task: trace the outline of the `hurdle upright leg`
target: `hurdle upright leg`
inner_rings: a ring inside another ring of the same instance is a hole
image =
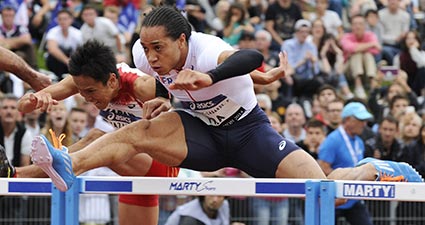
[[[336,193],[335,182],[331,181],[321,181],[320,184],[320,224],[323,225],[335,225],[335,199]]]
[[[54,225],[61,225],[65,224],[65,193],[60,191],[52,184],[51,201],[52,202],[51,207],[51,224]]]
[[[81,187],[80,186],[81,182],[81,178],[76,178],[75,182],[71,188],[65,193],[65,225],[78,225],[79,223],[79,196]]]
[[[319,203],[320,182],[318,181],[310,181],[310,180],[305,182],[305,193],[306,197],[305,202],[305,221],[306,225],[319,225],[320,212]]]

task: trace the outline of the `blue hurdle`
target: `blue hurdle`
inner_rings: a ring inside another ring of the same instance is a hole
[[[192,179],[153,177],[78,177],[76,182],[68,192],[61,192],[52,185],[50,179],[31,179],[25,178],[13,179],[0,178],[0,195],[52,195],[51,225],[78,225],[78,218],[79,194],[84,193],[133,194],[187,195],[217,195],[232,196],[236,195],[249,196],[295,197],[306,199],[305,204],[306,215],[310,215],[304,219],[307,225],[317,225],[319,221],[319,203],[318,201],[320,181],[310,181],[303,179],[272,179],[226,178],[206,178]]]
[[[66,192],[61,192],[54,187],[49,179],[11,178],[0,178],[0,195],[52,195],[52,212],[51,219],[52,225],[77,225],[79,212],[79,193],[136,194],[185,195],[217,195],[232,196],[236,195],[247,196],[299,197],[305,198],[305,219],[306,225],[335,225],[335,198],[354,199],[412,201],[425,201],[425,185],[421,183],[370,182],[346,181],[329,181],[297,179],[266,179],[232,178],[206,178],[192,179],[152,177],[78,177],[72,188]]]

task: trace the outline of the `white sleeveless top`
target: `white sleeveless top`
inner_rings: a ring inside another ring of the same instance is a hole
[[[247,115],[257,104],[252,80],[248,74],[227,79],[216,83],[211,86],[196,91],[176,90],[170,90],[169,85],[176,79],[177,71],[173,70],[168,74],[159,76],[150,66],[145,55],[143,48],[139,40],[133,45],[133,56],[136,67],[146,74],[152,75],[157,79],[182,103],[185,110],[201,119],[208,125],[216,126],[229,125]],[[233,50],[233,48],[218,37],[202,33],[192,32],[189,42],[189,49],[185,64],[182,69],[190,69],[205,73],[210,70],[216,68],[219,55],[224,51],[229,50]]]

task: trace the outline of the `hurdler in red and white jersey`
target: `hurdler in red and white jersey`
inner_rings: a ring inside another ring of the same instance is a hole
[[[141,119],[143,110],[142,112],[143,103],[136,98],[134,91],[134,83],[136,79],[140,76],[148,76],[136,68],[130,68],[126,63],[119,63],[117,67],[120,78],[121,83],[121,87],[117,96],[109,103],[108,107],[100,111],[100,115],[110,124],[117,129],[129,124],[133,122]]]
[[[117,96],[109,103],[108,107],[100,111],[100,115],[109,123],[117,129],[124,126],[141,119],[143,110],[142,112],[143,103],[136,98],[134,87],[134,84],[137,78],[141,76],[148,76],[136,68],[130,68],[126,63],[121,63],[117,65],[118,72],[120,76],[121,87]],[[122,203],[147,207],[158,206],[158,195],[120,195],[118,200]],[[166,166],[154,160],[153,160],[150,169],[144,176],[167,177],[177,177],[180,168]]]

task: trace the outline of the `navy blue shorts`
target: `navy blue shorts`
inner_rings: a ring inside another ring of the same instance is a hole
[[[220,127],[208,126],[199,119],[183,111],[176,111],[180,116],[185,130],[186,142],[188,149],[188,154],[179,167],[202,171],[214,171],[224,167],[233,167],[241,170],[256,178],[274,178],[276,171],[281,160],[294,150],[301,149],[297,145],[287,140],[272,128],[268,119],[264,112],[257,106],[246,117],[227,127]]]

